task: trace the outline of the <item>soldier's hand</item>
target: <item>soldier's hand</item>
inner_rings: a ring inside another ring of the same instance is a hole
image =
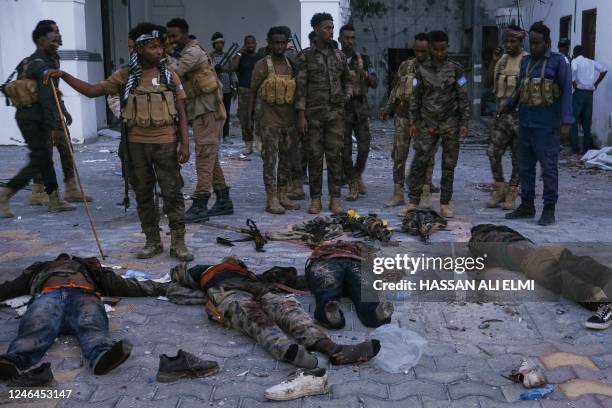
[[[500,46],[494,49],[492,57],[492,62],[495,63],[500,60],[503,54],[503,48]]]
[[[71,126],[71,125],[73,121],[71,114],[68,112],[64,112],[64,118],[65,116],[67,126]]]
[[[468,128],[465,126],[461,126],[460,129],[460,137],[464,138],[465,137],[468,135]]]
[[[64,72],[60,70],[56,69],[49,69],[44,73],[44,77],[43,82],[45,85],[48,84],[49,78],[60,78],[63,76]]]
[[[563,143],[568,143],[566,142],[570,140],[570,125],[566,124],[562,124],[560,128],[560,141]]]
[[[415,138],[417,133],[417,130],[416,125],[412,124],[409,128],[409,134],[411,138]]]
[[[189,148],[188,144],[182,144],[181,142],[178,153],[179,153],[179,163],[183,164],[184,163],[188,162],[190,155]]]

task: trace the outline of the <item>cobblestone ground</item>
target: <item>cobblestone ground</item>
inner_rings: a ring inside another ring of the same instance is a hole
[[[583,357],[547,371],[549,382],[558,385],[577,378],[612,385],[612,332],[588,332],[582,327],[590,312],[568,302],[518,302],[508,299],[496,303],[444,302],[397,302],[393,320],[427,338],[428,344],[418,365],[404,374],[387,374],[369,363],[358,366],[330,367],[331,393],[275,405],[279,407],[491,407],[514,405],[521,407],[610,407],[612,399],[590,393],[571,400],[558,388],[546,401],[518,401],[523,388],[502,377],[521,361],[521,356],[543,356],[565,351]],[[135,346],[131,358],[111,375],[95,377],[82,359],[77,342],[71,337],[60,337],[44,359],[52,363],[58,389],[73,389],[70,399],[21,401],[22,406],[109,407],[256,407],[267,405],[263,396],[264,389],[283,380],[293,368],[274,360],[248,338],[207,320],[203,307],[178,306],[162,300],[123,298],[110,315],[112,338],[128,337]],[[92,209],[107,258],[103,263],[116,266],[148,272],[155,277],[162,277],[175,262],[166,253],[146,262],[135,259],[134,253],[143,243],[134,203],[126,213],[119,205],[123,189],[117,152],[117,140],[102,137],[95,143],[77,147],[78,166],[87,192],[95,197]],[[11,201],[18,218],[0,221],[0,281],[15,277],[20,270],[36,260],[46,260],[62,252],[83,256],[98,256],[83,206],[73,213],[48,214],[43,207],[28,206],[29,191],[22,191]],[[546,228],[537,227],[535,221],[506,223],[537,242],[581,242],[600,260],[610,263],[611,252],[596,252],[595,242],[610,241],[612,229],[610,175],[582,168],[571,160],[564,160],[560,170],[560,198],[556,225]],[[455,183],[456,218],[449,223],[449,230],[434,234],[433,242],[467,242],[471,226],[482,222],[505,223],[502,210],[485,208],[491,177],[484,146],[473,143],[462,147]],[[251,161],[236,160],[242,143],[234,136],[234,144],[223,146],[222,165],[231,184],[236,211],[233,216],[218,217],[215,222],[241,227],[247,217],[253,218],[263,231],[285,227],[312,217],[306,213],[308,202],[303,200],[301,209],[278,217],[265,213],[261,158],[254,154]],[[252,243],[239,243],[233,249],[215,244],[217,235],[234,236],[231,232],[207,226],[188,226],[188,243],[200,263],[212,263],[231,253],[241,257],[258,273],[273,265],[293,265],[301,272],[310,249],[296,243],[270,242],[265,253],[255,253]],[[374,143],[365,178],[370,192],[352,206],[362,213],[375,211],[399,230],[398,208],[386,209],[381,203],[391,195],[390,124],[373,123]],[[159,353],[175,353],[179,347],[220,363],[221,373],[206,379],[164,384],[154,382]],[[0,179],[9,179],[23,163],[28,150],[22,147],[1,147],[0,152]],[[361,325],[348,303],[344,304],[348,327],[330,334],[339,341],[356,342],[367,336],[370,330]],[[0,307],[0,351],[4,351],[16,333],[19,321],[14,310]],[[399,250],[412,251],[424,248],[416,239],[396,231],[393,239],[400,241]],[[183,193],[189,194],[195,184],[194,156],[183,169],[186,186]],[[8,388],[0,388],[0,403],[19,404],[8,398]],[[300,298],[311,313],[314,309],[312,296]],[[500,319],[485,329],[478,329],[483,319]],[[319,355],[321,365],[328,367],[328,362]],[[163,240],[169,248],[169,236]]]

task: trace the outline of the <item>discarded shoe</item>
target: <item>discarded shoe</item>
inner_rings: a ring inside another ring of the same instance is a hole
[[[95,364],[94,365],[94,375],[102,375],[106,374],[120,365],[129,357],[132,349],[131,343],[128,340],[124,339],[117,342],[115,342],[111,349],[99,355]]]
[[[288,380],[265,390],[264,395],[267,399],[275,401],[285,401],[297,399],[305,396],[325,394],[329,392],[328,377],[327,369],[322,368],[318,368],[310,370],[299,370],[289,375]]]
[[[0,358],[0,380],[8,380],[18,375],[19,371],[17,367],[14,362],[5,358]]]
[[[316,368],[318,365],[318,359],[313,355],[308,352],[303,346],[296,344],[292,344],[285,353],[284,358],[285,361],[294,365],[301,368],[310,369]]]
[[[519,368],[512,371],[510,375],[511,380],[517,383],[522,383],[525,388],[539,388],[547,383],[546,377],[540,364],[533,359],[529,358],[523,361]]]
[[[612,304],[608,303],[600,305],[598,309],[585,323],[585,327],[591,329],[600,330],[604,330],[608,328],[612,325]]]
[[[46,387],[52,385],[54,381],[53,374],[51,368],[51,364],[47,362],[42,364],[39,366],[26,371],[19,374],[10,379],[9,386],[14,387]]]
[[[380,340],[373,339],[354,345],[338,345],[336,349],[330,354],[330,362],[334,365],[352,364],[359,362],[365,362],[376,356],[380,350]]]
[[[327,320],[327,325],[323,325],[331,329],[339,329],[344,327],[345,321],[343,313],[340,306],[339,302],[332,300],[327,303],[324,308],[325,316]]]
[[[172,357],[165,354],[160,355],[158,371],[156,377],[156,381],[165,383],[179,380],[185,378],[201,378],[210,376],[216,374],[219,370],[218,362],[213,361],[203,360],[190,353],[180,349],[176,356]]]

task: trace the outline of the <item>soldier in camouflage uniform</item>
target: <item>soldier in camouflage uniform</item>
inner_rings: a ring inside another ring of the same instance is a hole
[[[495,184],[495,189],[487,205],[490,209],[499,206],[507,210],[514,209],[515,203],[519,190],[518,143],[518,110],[497,115],[491,134],[487,151]],[[506,99],[511,96],[516,86],[522,58],[525,54],[522,44],[526,34],[519,26],[512,26],[504,30],[504,46],[506,53],[502,56],[500,48],[494,51],[492,60],[486,75],[484,83],[485,87],[492,87],[500,107]],[[512,173],[508,186],[505,182],[502,164],[503,155],[509,147],[511,151]]]
[[[212,320],[238,330],[251,337],[277,360],[284,361],[303,368],[315,368],[318,364],[317,358],[308,351],[316,351],[329,355],[331,364],[349,364],[366,361],[375,356],[380,348],[379,340],[370,340],[354,345],[342,345],[334,343],[313,321],[293,295],[280,292],[271,281],[278,281],[277,278],[268,279],[279,270],[283,276],[292,275],[294,279],[280,279],[288,284],[290,280],[295,281],[297,274],[296,268],[275,268],[260,275],[256,275],[249,271],[245,264],[237,258],[230,257],[222,260],[221,264],[211,265],[197,265],[187,270],[184,264],[174,267],[171,273],[173,281],[190,288],[204,290],[208,298],[207,309]]]
[[[154,203],[154,187],[157,182],[160,186],[171,235],[170,255],[188,262],[194,258],[185,245],[184,201],[182,193],[183,181],[180,172],[180,164],[189,161],[188,123],[184,105],[185,95],[179,76],[168,68],[163,60],[164,28],[151,23],[140,23],[129,33],[137,49],[131,56],[129,67],[119,69],[99,84],[90,84],[59,70],[49,70],[47,76],[61,78],[76,91],[89,97],[120,94],[122,98],[122,118],[127,127],[127,141],[131,170],[130,181],[136,196],[138,214],[147,240],[144,248],[136,255],[145,260],[163,252],[159,224],[159,212]]]
[[[385,121],[390,116],[394,115],[395,129],[393,148],[392,152],[393,166],[394,193],[391,199],[385,203],[385,207],[392,207],[404,204],[404,187],[406,163],[408,157],[411,140],[410,134],[409,111],[409,99],[413,89],[414,76],[417,65],[426,61],[429,54],[429,39],[427,34],[421,32],[415,36],[415,43],[414,48],[415,58],[404,61],[399,67],[396,80],[390,94],[387,102],[380,115],[381,120]],[[435,156],[427,167],[427,178],[428,184],[424,186],[420,205],[425,207],[432,186],[432,179]]]
[[[328,173],[328,189],[330,197],[329,209],[333,212],[342,212],[341,197],[342,155],[344,132],[345,103],[352,97],[351,76],[345,56],[341,51],[334,48],[331,42],[333,35],[333,17],[327,13],[316,13],[311,20],[311,25],[316,33],[315,45],[304,50],[298,55],[296,66],[297,72],[296,82],[297,94],[296,107],[298,111],[298,131],[303,135],[308,135],[305,139],[308,146],[308,164],[311,205],[308,212],[312,214],[318,214],[322,208],[321,202],[323,171],[323,158],[326,158]]]
[[[339,40],[349,65],[353,80],[353,96],[345,108],[345,127],[343,157],[343,173],[349,184],[349,190],[348,201],[355,201],[360,194],[366,194],[367,190],[363,180],[362,173],[364,172],[369,152],[371,139],[370,130],[368,98],[368,88],[377,88],[378,82],[376,72],[370,61],[369,56],[361,54],[355,51],[355,28],[349,24],[341,27]],[[357,155],[355,164],[353,164],[352,151],[352,137],[354,131],[357,141]]]
[[[255,64],[252,75],[251,90],[253,94],[251,98],[252,105],[259,103],[261,107],[261,117],[259,121],[262,141],[262,157],[264,169],[263,174],[267,197],[266,211],[275,214],[283,214],[285,209],[294,210],[299,209],[300,205],[288,199],[288,189],[293,178],[301,169],[295,153],[297,144],[296,113],[294,108],[295,90],[295,83],[292,66],[285,54],[290,36],[290,30],[286,27],[272,27],[268,34],[268,46],[271,50],[271,55],[266,56]],[[250,113],[255,109],[251,108]]]
[[[441,140],[443,150],[440,207],[441,216],[451,218],[455,215],[450,205],[453,189],[454,173],[459,153],[459,138],[467,136],[470,111],[467,90],[467,82],[460,64],[448,59],[448,35],[441,31],[431,31],[430,36],[430,59],[418,66],[415,75],[415,88],[410,98],[410,129],[411,137],[416,137],[415,148],[415,157],[411,166],[409,203],[405,211],[417,209],[426,179],[427,167],[435,152],[436,143]]]

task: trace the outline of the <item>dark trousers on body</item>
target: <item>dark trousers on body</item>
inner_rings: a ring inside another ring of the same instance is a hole
[[[19,369],[24,370],[34,365],[40,361],[59,335],[74,335],[78,340],[84,357],[90,362],[90,367],[94,366],[98,357],[103,353],[111,349],[113,344],[109,336],[108,325],[108,320],[103,303],[97,296],[82,289],[76,288],[61,288],[36,297],[30,305],[20,321],[17,338],[12,341],[6,354],[1,356],[14,362]]]
[[[30,151],[29,160],[28,164],[19,171],[6,185],[14,191],[18,191],[24,188],[35,176],[40,175],[46,191],[49,194],[56,190],[58,186],[52,158],[51,142],[50,138],[49,131],[44,128],[42,121],[32,120],[19,120],[18,118],[17,123],[24,139]]]
[[[560,143],[559,128],[534,128],[520,127],[519,132],[519,146],[518,150],[520,179],[521,187],[521,198],[523,202],[533,202],[535,198],[536,174],[536,165],[539,161],[541,167],[544,185],[543,196],[544,204],[556,204],[558,197],[558,162]]]
[[[571,146],[574,153],[581,153],[580,148],[578,134],[578,125],[580,124],[583,130],[583,145],[582,154],[586,153],[589,149],[593,148],[591,130],[593,103],[593,91],[576,89],[572,97],[573,111],[575,121],[572,126],[571,137]]]

